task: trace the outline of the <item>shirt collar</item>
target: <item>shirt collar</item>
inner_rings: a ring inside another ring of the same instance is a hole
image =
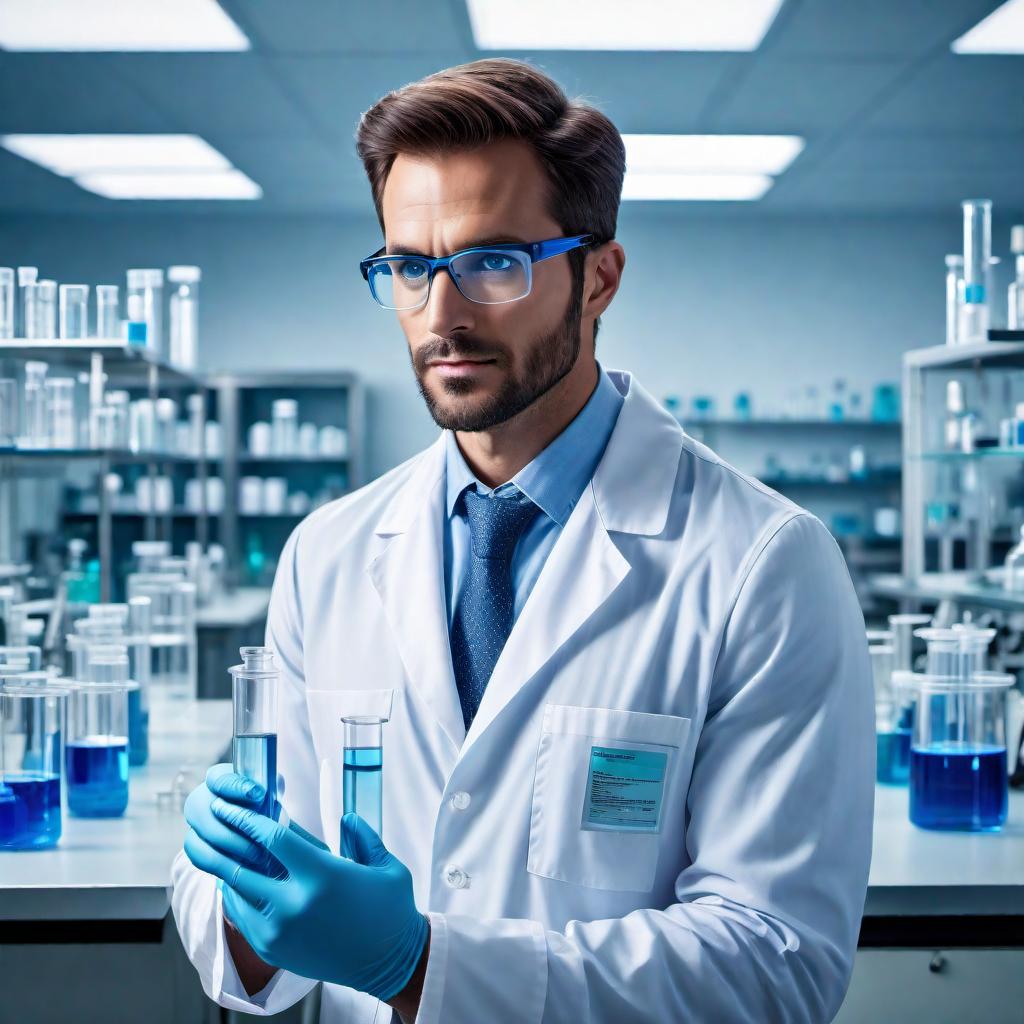
[[[599,365],[598,383],[584,407],[564,430],[508,483],[493,489],[500,494],[506,488],[516,487],[542,509],[550,518],[563,527],[599,463],[623,403],[623,396]],[[483,494],[492,490],[477,480],[464,459],[453,432],[445,433],[446,505],[449,518],[454,514],[459,497],[467,487],[474,486]]]

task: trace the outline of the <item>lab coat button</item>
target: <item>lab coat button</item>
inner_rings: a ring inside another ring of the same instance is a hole
[[[445,880],[447,885],[454,889],[466,888],[469,884],[469,877],[464,871],[454,864],[449,864],[445,866]]]
[[[464,791],[456,791],[451,796],[451,804],[453,808],[460,811],[466,809],[469,805],[471,801],[471,797],[469,793]]]

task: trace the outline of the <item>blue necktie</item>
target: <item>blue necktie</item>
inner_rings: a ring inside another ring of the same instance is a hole
[[[475,715],[493,669],[511,631],[514,615],[514,592],[511,578],[510,563],[519,537],[541,509],[520,492],[507,496],[482,495],[470,489],[462,494],[471,536],[471,552],[467,574],[457,602],[450,631],[450,643],[455,677],[465,724],[467,731]]]

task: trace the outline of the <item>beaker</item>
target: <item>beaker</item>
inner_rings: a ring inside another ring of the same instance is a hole
[[[893,683],[894,648],[890,645],[872,645],[869,650],[871,656],[875,687],[876,753],[876,778],[879,783],[891,785],[901,785],[907,782],[909,771],[909,759],[913,711],[902,689],[898,690]]]
[[[128,682],[119,680],[100,682],[75,680],[71,687],[65,760],[68,808],[73,814],[83,817],[116,817],[124,814],[128,801]],[[89,674],[122,675],[120,666],[96,666],[90,654]],[[122,674],[128,675],[126,663]]]
[[[89,286],[82,284],[65,284],[60,286],[60,339],[80,339],[88,336],[88,306]]]
[[[61,836],[61,738],[65,714],[66,690],[52,685],[22,685],[15,681],[0,681],[0,850],[40,849],[54,846]]]
[[[266,647],[244,647],[239,650],[243,663],[229,668],[232,682],[233,718],[232,761],[235,771],[260,784],[266,791],[265,799],[257,810],[262,814],[276,819],[281,811],[277,802],[277,696],[279,673],[273,663],[274,651]]]
[[[982,628],[970,623],[955,623],[951,628],[959,636],[959,665],[958,674],[961,679],[971,678],[975,673],[988,669],[988,650],[997,632],[994,628]]]
[[[931,627],[914,631],[914,635],[927,643],[926,671],[929,675],[958,678],[960,673],[960,636],[950,628]]]
[[[988,340],[989,314],[989,281],[991,273],[991,201],[986,199],[962,201],[963,219],[963,269],[964,275],[963,298],[960,310],[957,338],[959,344],[981,343]]]
[[[75,416],[75,380],[71,378],[51,378],[45,380],[47,420],[47,447],[53,449],[75,449],[78,437],[78,427]]]
[[[341,719],[344,729],[343,770],[343,813],[356,813],[374,829],[378,836],[382,836],[382,725],[389,719],[376,716],[346,716]],[[344,831],[340,847],[345,855]]]
[[[15,276],[14,269],[9,267],[0,267],[0,339],[8,340],[14,338]]]
[[[122,334],[119,307],[119,287],[115,285],[97,285],[96,290],[96,338],[105,340],[114,339],[120,340]]]
[[[129,637],[120,633],[114,643],[93,643],[88,645],[88,681],[99,683],[124,683],[128,685],[128,753],[130,766],[142,766],[148,759],[148,738],[149,712],[145,694],[140,683],[130,675],[131,660],[130,655]]]
[[[922,828],[967,831],[998,830],[1006,820],[1008,797],[1007,755],[1005,730],[1007,689],[1015,682],[1012,675],[981,671],[965,680],[927,674],[896,673],[897,683],[913,687],[918,692],[911,750],[910,785],[910,821]]]

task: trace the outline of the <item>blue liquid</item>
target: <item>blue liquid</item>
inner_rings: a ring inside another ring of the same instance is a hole
[[[61,811],[60,778],[54,774],[25,772],[16,774],[8,774],[0,783],[0,849],[41,849],[57,844],[61,834]]]
[[[343,808],[345,813],[354,812],[364,819],[380,836],[382,827],[382,747],[344,748],[343,769]]]
[[[1006,748],[985,745],[965,746],[950,743],[924,748],[912,747],[911,754],[910,794],[910,821],[923,828],[954,830],[994,830],[1002,826],[1007,816],[1008,788]]]
[[[149,712],[142,707],[142,694],[141,689],[133,689],[128,692],[128,735],[129,765],[134,766],[141,766],[147,762],[149,753],[148,738]]]
[[[266,798],[256,810],[262,814],[275,819],[280,815],[277,800],[277,736],[273,734],[239,735],[233,738],[232,760],[235,771],[262,785],[266,791]]]
[[[911,734],[910,729],[897,729],[889,732],[877,732],[876,737],[876,778],[879,783],[894,785],[905,785],[909,780],[910,764]]]
[[[128,762],[127,737],[85,737],[66,746],[66,772],[69,810],[74,814],[83,817],[116,817],[124,814],[128,801]]]

